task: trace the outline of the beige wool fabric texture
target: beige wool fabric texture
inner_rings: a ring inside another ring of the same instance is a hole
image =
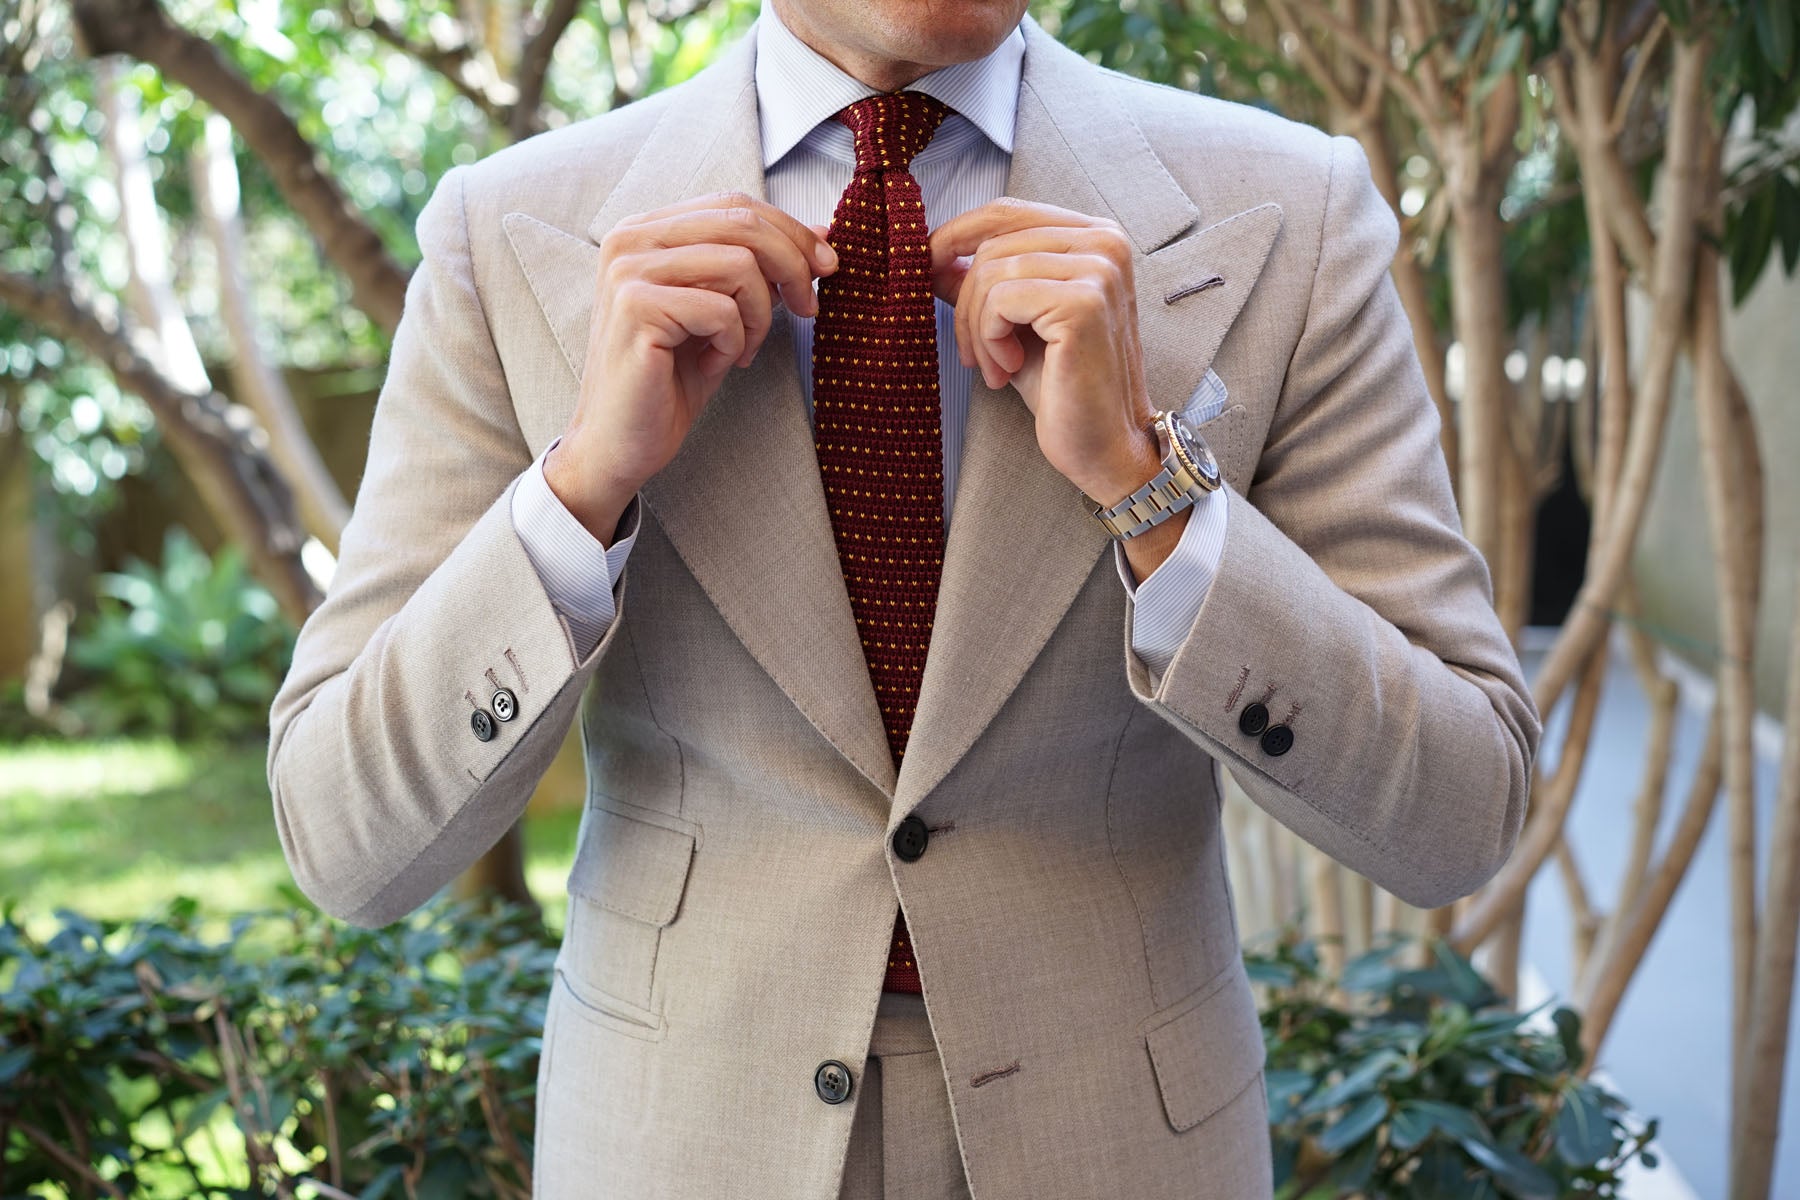
[[[751,368],[732,371],[670,464],[641,489],[641,534],[615,591],[618,614],[593,652],[579,661],[512,528],[512,485],[572,415],[585,362],[599,241],[619,218],[723,188],[763,194],[749,37],[688,83],[449,171],[418,220],[421,253],[374,421],[368,464],[328,598],[305,627],[272,714],[270,779],[282,845],[299,883],[324,909],[362,924],[390,922],[422,903],[512,825],[573,721],[580,720],[590,780],[539,1078],[538,1197],[829,1200],[839,1194],[857,1102],[822,1103],[814,1068],[835,1057],[862,1081],[897,902],[905,905],[968,1187],[976,1200],[1266,1198],[1270,1171],[1258,1017],[1241,960],[1218,817],[1220,762],[1258,804],[1301,836],[1410,902],[1436,906],[1477,888],[1507,857],[1520,830],[1541,724],[1492,604],[1489,572],[1461,531],[1410,329],[1387,274],[1398,231],[1356,144],[1254,110],[1112,75],[1059,45],[1030,19],[1008,194],[1116,219],[1136,246],[1137,309],[1152,403],[1180,408],[1212,366],[1231,389],[1228,407],[1202,427],[1232,492],[1223,559],[1193,628],[1156,688],[1129,646],[1131,611],[1105,532],[1036,448],[1032,418],[1015,391],[975,385],[929,656],[905,764],[896,773],[849,608],[782,313]],[[1252,699],[1294,730],[1291,750],[1271,757],[1236,722]],[[484,743],[470,733],[470,713],[501,685],[517,692],[519,714]],[[887,838],[914,811],[934,830],[919,861],[898,860]]]

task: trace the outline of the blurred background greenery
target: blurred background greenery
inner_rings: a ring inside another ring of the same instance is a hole
[[[529,1094],[534,1022],[585,791],[579,748],[570,740],[518,829],[456,887],[470,905],[366,936],[316,917],[287,880],[263,775],[267,711],[301,621],[326,587],[416,246],[412,224],[443,171],[534,133],[608,111],[692,75],[757,16],[756,0],[0,0],[0,904],[0,1126],[28,1080],[79,1088],[143,1162],[88,1149],[89,1174],[0,1134],[1,1163],[34,1162],[52,1196],[122,1192],[141,1167],[154,1195],[272,1193],[303,1177],[302,1194],[523,1195],[518,1129],[483,1119],[481,1105]],[[1753,727],[1796,697],[1782,643],[1793,601],[1800,430],[1790,398],[1800,219],[1796,5],[1788,0],[1034,0],[1030,11],[1069,46],[1130,74],[1266,107],[1359,139],[1404,231],[1393,272],[1425,367],[1467,531],[1490,564],[1506,629],[1546,634],[1534,686],[1541,710],[1567,721],[1561,756],[1534,784],[1535,829],[1503,876],[1466,904],[1422,914],[1377,894],[1228,796],[1232,875],[1246,934],[1287,930],[1260,970],[1283,1195],[1607,1195],[1649,1138],[1587,1075],[1720,797],[1731,832],[1731,1195],[1771,1194],[1800,893],[1782,885],[1800,851],[1800,766],[1785,774],[1773,834],[1758,842]],[[1614,896],[1585,881],[1579,847],[1564,833],[1612,645],[1626,648],[1645,693],[1643,784],[1618,769],[1597,781],[1633,848]],[[1573,1006],[1549,1034],[1522,1024],[1519,961],[1526,888],[1540,873],[1559,875],[1574,928]],[[367,1173],[346,1168],[332,1098],[392,1114],[396,1081],[424,1060],[485,1077],[419,1134],[386,1119],[360,1127]],[[1671,776],[1677,661],[1715,684],[1690,787]],[[263,1075],[280,1103],[244,1107],[217,1074],[227,1061]],[[303,1025],[312,1039],[285,1058],[250,1055],[242,1038]],[[191,1135],[217,1184],[167,1182]],[[1433,935],[1406,968],[1386,963],[1385,934]],[[524,930],[527,956],[468,974],[488,950]],[[1679,829],[1659,843],[1664,783],[1685,794]],[[386,961],[416,993],[330,982],[375,979]],[[393,1158],[429,1151],[453,1167],[409,1175]],[[164,1063],[107,1066],[99,1045]],[[1458,957],[1482,949],[1497,991]],[[332,1046],[368,1054],[349,1076]]]

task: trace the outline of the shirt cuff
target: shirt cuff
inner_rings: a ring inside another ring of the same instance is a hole
[[[1218,488],[1196,503],[1176,545],[1168,557],[1141,583],[1134,579],[1122,541],[1115,539],[1114,552],[1119,576],[1134,606],[1129,644],[1148,670],[1153,689],[1192,628],[1216,572],[1224,547],[1228,510],[1228,489]]]
[[[522,477],[513,495],[511,512],[514,528],[553,606],[567,624],[578,662],[587,658],[616,615],[615,584],[623,570],[639,528],[640,500],[635,493],[617,526],[621,534],[610,547],[603,546],[562,503],[549,486],[543,470],[544,458],[561,438],[552,441]]]

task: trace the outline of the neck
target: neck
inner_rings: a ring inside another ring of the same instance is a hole
[[[826,39],[804,16],[783,0],[769,0],[781,22],[804,43],[847,74],[868,86],[882,92],[897,91],[936,69],[936,65],[895,60],[866,52],[859,48],[835,44]]]

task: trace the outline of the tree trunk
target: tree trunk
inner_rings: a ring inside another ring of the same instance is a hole
[[[235,372],[240,396],[255,411],[268,435],[272,457],[295,488],[300,517],[308,531],[335,554],[350,508],[300,418],[284,379],[264,354],[247,281],[238,205],[239,189],[229,121],[215,113],[206,117],[204,136],[194,151],[194,187],[216,257],[221,315],[236,356]]]

